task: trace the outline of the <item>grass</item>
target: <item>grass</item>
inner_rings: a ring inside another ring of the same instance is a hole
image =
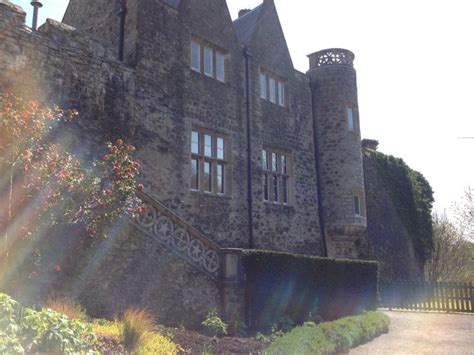
[[[140,333],[140,335],[136,334],[134,338],[139,337],[138,343],[134,345],[133,350],[130,346],[131,338],[127,340],[129,343],[128,353],[140,355],[156,354],[165,355],[174,355],[184,351],[181,347],[172,341],[169,336],[161,334],[159,331],[148,330],[144,330],[143,314],[146,314],[146,311],[130,310],[124,314],[123,321],[119,321],[97,320],[93,322],[93,327],[95,334],[99,337],[106,337],[119,339],[121,344],[125,345],[125,336],[130,336],[131,332]],[[127,320],[128,331],[125,333],[125,320]],[[147,319],[147,323],[151,319]],[[140,327],[137,326],[140,322]],[[150,317],[148,315],[144,317]]]
[[[143,346],[148,335],[152,333],[154,329],[153,317],[145,310],[130,308],[124,312],[122,321],[123,325],[121,328],[122,332],[122,341],[125,348],[128,352],[135,352],[139,347]]]
[[[50,296],[43,307],[48,308],[59,313],[65,314],[70,320],[86,320],[87,316],[85,311],[79,303],[74,300],[70,298],[59,296]]]
[[[121,338],[123,324],[121,322],[115,321],[110,321],[101,319],[93,322],[92,324],[95,334],[99,336],[106,337]]]
[[[158,333],[149,333],[145,338],[140,346],[136,352],[136,354],[140,355],[159,354],[174,355],[184,351],[181,347],[173,342],[168,338]]]
[[[389,317],[380,312],[369,312],[361,315],[343,318],[335,321],[322,323],[318,325],[314,323],[307,323],[274,340],[264,354],[300,355],[308,354],[331,354],[349,349],[372,339],[380,334],[388,332],[390,322]]]

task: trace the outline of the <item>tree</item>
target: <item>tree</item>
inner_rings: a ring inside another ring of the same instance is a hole
[[[431,282],[469,282],[474,281],[474,244],[463,238],[462,232],[458,229],[456,225],[449,221],[446,215],[440,216],[435,214],[433,217],[434,243],[434,250],[430,258],[425,265],[425,275],[427,280]]]
[[[108,151],[102,160],[92,161],[88,168],[54,138],[61,125],[75,119],[78,113],[74,111],[64,111],[58,107],[50,108],[40,106],[37,101],[26,101],[11,94],[0,94],[0,233],[3,237],[0,253],[1,268],[0,277],[7,271],[10,254],[18,251],[27,244],[32,245],[52,225],[72,223],[85,226],[91,245],[94,240],[104,236],[103,231],[105,226],[120,216],[126,214],[133,217],[141,209],[141,202],[136,195],[136,189],[143,188],[135,182],[141,165],[132,158],[135,148],[119,139],[113,144],[108,144]]]
[[[460,203],[456,203],[454,206],[455,216],[455,220],[458,227],[463,234],[464,237],[474,243],[474,191],[472,188],[468,187]]]

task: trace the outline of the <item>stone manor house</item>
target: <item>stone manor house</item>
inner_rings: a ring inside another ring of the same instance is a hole
[[[50,20],[36,33],[30,33],[30,42],[40,41],[49,33],[48,58],[34,55],[43,72],[40,79],[50,78],[46,87],[55,86],[50,92],[60,92],[63,103],[79,108],[85,120],[94,121],[87,130],[99,132],[98,142],[119,135],[137,146],[142,161],[147,191],[191,225],[222,247],[265,249],[334,257],[357,257],[353,245],[366,227],[364,188],[356,79],[352,53],[343,49],[331,49],[309,54],[309,72],[302,73],[294,69],[273,0],[266,0],[253,10],[241,10],[238,19],[232,22],[225,0],[129,0],[125,2],[102,0],[71,0],[61,24]],[[26,61],[27,49],[23,49],[11,67]],[[67,45],[80,53],[68,53]],[[123,33],[123,49],[120,42],[121,29]]]
[[[272,250],[320,256],[358,258],[356,244],[367,227],[356,77],[353,65],[354,55],[346,49],[329,49],[309,54],[309,69],[305,74],[294,69],[273,0],[266,0],[253,10],[241,10],[237,20],[232,21],[225,0],[71,0],[61,24],[50,19],[36,31],[26,27],[24,11],[6,0],[0,0],[0,86],[20,89],[38,97],[78,109],[81,115],[80,134],[71,132],[68,140],[75,150],[85,156],[92,153],[106,141],[121,138],[135,145],[143,167],[143,178],[146,188],[145,198],[153,208],[135,225],[142,232],[155,238],[189,263],[211,275],[216,275],[222,265],[231,270],[232,257],[221,259],[222,250],[249,248]]]

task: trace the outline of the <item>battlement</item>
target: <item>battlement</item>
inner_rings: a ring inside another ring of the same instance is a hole
[[[336,48],[330,48],[313,53],[308,56],[310,63],[310,70],[319,68],[327,66],[335,66],[333,65],[353,67],[353,63],[355,56],[352,52],[346,49]]]
[[[17,44],[22,44],[29,47],[33,46],[39,51],[48,52],[51,56],[56,52],[68,53],[72,55],[76,55],[81,57],[86,56],[97,60],[115,62],[120,63],[117,59],[114,50],[106,46],[98,39],[71,26],[49,19],[36,31],[34,31],[26,25],[26,13],[21,7],[13,4],[6,0],[0,0],[0,36],[6,43]]]
[[[0,14],[2,15],[0,18],[0,27],[6,27],[6,25],[24,25],[26,17],[26,12],[19,6],[15,5],[11,3],[7,0],[0,0]]]

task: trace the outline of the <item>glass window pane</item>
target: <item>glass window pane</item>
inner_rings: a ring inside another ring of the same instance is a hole
[[[262,166],[264,170],[268,170],[268,157],[267,152],[268,151],[264,150],[262,152]]]
[[[272,176],[273,182],[273,201],[275,202],[279,202],[278,193],[278,177],[276,176]]]
[[[355,195],[354,196],[354,210],[356,215],[361,215],[361,211],[360,200],[359,196]]]
[[[275,79],[271,78],[269,78],[269,99],[272,103],[276,103],[276,84]]]
[[[204,181],[203,180],[204,186],[205,193],[206,192],[212,192],[212,183],[211,172],[212,164],[209,162],[204,162],[204,177],[203,175]]]
[[[277,154],[275,153],[271,153],[271,164],[272,170],[273,172],[277,172]]]
[[[281,106],[285,106],[285,84],[281,82],[278,82],[278,97],[279,105]]]
[[[348,126],[349,130],[354,130],[354,123],[353,110],[351,108],[347,108],[347,110]]]
[[[287,162],[286,157],[285,155],[281,155],[280,157],[281,163],[280,161],[281,169],[281,173],[283,174],[287,174]]]
[[[268,180],[268,176],[269,175],[265,174],[263,176],[263,186],[264,196],[264,200],[267,201],[269,200],[269,191]]]
[[[217,167],[217,171],[216,175],[217,181],[217,193],[222,194],[224,194],[224,165],[220,164],[218,164]]]
[[[191,162],[191,189],[198,190],[199,188],[199,163],[197,159],[192,159]]]
[[[225,57],[222,53],[218,52],[216,52],[216,79],[222,82],[226,81],[225,80]]]
[[[193,41],[191,43],[191,65],[192,69],[199,72],[201,71],[200,67],[201,53],[201,46],[197,42]]]
[[[204,47],[204,74],[208,76],[213,77],[213,51],[212,49],[208,47]]]
[[[266,75],[260,73],[260,97],[266,99],[267,97],[267,92],[266,79]]]
[[[191,152],[194,154],[199,154],[199,132],[195,131],[192,131],[191,144]]]
[[[288,178],[284,177],[282,177],[282,202],[285,204],[289,203],[288,202]]]
[[[221,160],[224,160],[225,156],[224,143],[224,139],[219,137],[217,139],[217,158]]]
[[[212,136],[209,135],[205,135],[204,150],[204,155],[208,157],[212,157]]]

